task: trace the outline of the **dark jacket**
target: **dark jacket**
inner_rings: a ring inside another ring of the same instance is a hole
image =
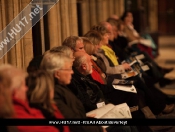
[[[58,108],[66,119],[86,119],[86,113],[82,104],[78,98],[65,86],[61,85],[56,81],[55,82],[55,88],[54,95],[54,99]],[[70,130],[74,132],[103,132],[102,127],[98,126],[70,126]]]
[[[109,43],[115,53],[118,58],[119,61],[121,62],[127,58],[128,58],[130,53],[128,53],[126,49],[127,45],[128,42],[127,42],[128,41],[123,37],[117,36],[119,37],[113,40],[115,41],[109,41]],[[126,40],[126,42],[123,41],[125,41]]]
[[[98,94],[96,96],[100,93],[102,92],[101,98],[105,98],[103,99],[106,103],[111,103],[115,105],[117,105],[125,102],[131,107],[136,106],[138,105],[138,101],[137,94],[123,91],[114,89],[112,85],[108,83],[107,85],[103,85],[92,79],[90,75],[86,76],[85,76],[80,73],[74,68],[73,67],[74,73],[74,75],[73,73],[71,84],[69,85],[68,86],[73,93],[80,99],[86,109],[86,112],[93,110],[97,108],[96,103],[100,102],[96,99],[96,102],[93,103],[93,101],[95,100],[91,99],[91,95],[88,93],[89,88],[94,94]],[[99,97],[95,97],[97,98]]]
[[[94,80],[90,77],[92,76],[87,76],[83,75],[80,73],[74,68],[73,67],[74,73],[72,76],[72,79],[70,84],[68,86],[71,91],[76,95],[79,100],[81,100],[82,104],[83,104],[86,111],[87,112],[88,112],[97,108],[97,106],[96,104],[101,102],[105,102],[104,96],[102,91],[101,90],[101,89],[98,84],[97,81]]]

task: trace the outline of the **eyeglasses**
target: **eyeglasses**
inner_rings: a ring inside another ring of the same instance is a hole
[[[68,71],[72,71],[74,69],[60,69],[58,70]]]

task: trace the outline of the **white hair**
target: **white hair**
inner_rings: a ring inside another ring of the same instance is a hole
[[[52,74],[54,74],[56,70],[58,70],[62,68],[63,68],[63,67],[65,64],[65,62],[69,62],[71,59],[72,58],[68,57],[62,53],[56,52],[47,52],[49,53],[45,54],[42,60],[41,65],[40,64],[41,69],[43,69],[47,71]]]

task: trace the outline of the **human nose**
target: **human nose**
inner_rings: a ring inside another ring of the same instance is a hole
[[[71,74],[75,73],[73,72],[75,71],[71,70]]]

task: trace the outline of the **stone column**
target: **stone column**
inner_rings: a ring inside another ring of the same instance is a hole
[[[77,0],[70,0],[67,2],[69,2],[68,7],[67,11],[68,9],[69,19],[69,23],[70,35],[77,36],[78,34],[78,28],[77,13]],[[87,11],[86,13],[88,13]]]
[[[97,24],[97,14],[96,7],[97,9],[96,5],[96,1],[94,0],[89,0],[89,12],[90,16],[89,14],[90,20],[90,27],[92,27],[92,26]]]
[[[103,8],[102,6],[103,10],[101,10],[103,13],[103,20],[101,21],[106,21],[106,20],[109,16],[109,8],[111,7],[108,6],[109,0],[105,0],[101,1],[103,2]]]
[[[114,0],[108,0],[108,4],[109,16],[113,15],[114,13]]]
[[[24,64],[23,68],[26,69],[29,63],[33,57],[33,45],[32,30],[31,28],[28,32],[28,33],[25,34],[21,41],[22,45],[22,55],[24,59],[23,65]],[[21,8],[23,9],[32,1],[30,0],[25,0],[24,2],[21,0]],[[29,12],[25,15],[28,15],[30,12],[30,10],[26,11]],[[32,26],[32,25],[31,21],[28,26]]]
[[[6,26],[7,25],[6,22],[7,21],[6,18],[7,14],[6,16],[6,8],[5,1],[7,0],[0,0],[0,6],[1,10],[0,11],[0,20],[1,18],[0,25],[0,31],[2,31]],[[3,56],[0,60],[0,64],[7,63],[7,54]]]
[[[102,22],[100,21],[104,21],[104,16],[103,12],[104,14],[103,4],[103,0],[96,0],[97,4],[96,2],[97,6],[96,5],[97,16],[97,23]]]
[[[125,9],[124,8],[124,0],[114,0],[114,13],[120,17],[123,13]]]
[[[158,14],[158,8],[157,10],[158,4],[156,0],[150,0],[148,1],[149,5],[148,3],[149,8],[148,6],[149,10],[149,13],[148,11],[149,16],[149,20],[150,32],[153,32],[158,31],[158,16],[157,18]]]
[[[81,9],[81,17],[80,15],[81,23],[81,29],[79,30],[81,30],[83,35],[88,31],[89,31],[91,27],[90,23],[90,19],[92,19],[89,14],[90,14],[91,7],[89,11],[89,0],[85,0],[81,3],[80,7],[81,5],[80,9],[81,7],[80,11]]]
[[[48,31],[49,45],[50,43],[49,48],[51,49],[53,47],[59,46],[58,43],[59,38],[58,35],[59,37],[58,32],[59,32],[58,27],[58,16],[57,7],[55,4],[50,10],[47,15],[48,15],[48,29],[47,33]]]
[[[23,38],[21,38],[21,35],[22,34],[18,34],[19,39],[20,37],[21,39],[14,45],[14,46],[10,51],[9,53],[13,54],[10,56],[10,60],[11,59],[16,61],[16,66],[19,68],[23,68],[24,66],[24,52],[25,52],[23,48]],[[14,12],[13,20],[16,16],[17,16],[24,7],[20,7],[20,0],[12,2],[13,0],[11,1],[13,5],[13,11],[10,13],[13,14],[12,12]],[[20,21],[21,18],[20,18],[16,21]]]
[[[20,68],[24,68],[25,69],[28,65],[29,62],[33,56],[32,35],[30,30],[29,33],[28,33],[12,47],[6,55],[2,58],[0,63],[9,63]],[[19,1],[9,0],[1,0],[1,7],[3,8],[1,14],[2,20],[1,27],[5,28],[6,26],[7,25],[19,14],[22,9],[27,6],[30,1],[30,0],[23,1],[17,0]],[[31,42],[27,43],[29,41],[26,41],[26,37],[27,35],[30,39],[30,41]],[[15,40],[15,35],[14,38],[13,43],[9,43],[9,45],[14,44]],[[21,34],[18,34],[18,36],[19,38]],[[26,15],[25,13],[24,15]]]
[[[119,15],[119,17],[124,13],[125,9],[124,4],[125,6],[125,1],[124,0],[120,0]]]
[[[114,14],[119,15],[120,15],[119,12],[119,8],[120,4],[119,6],[119,0],[114,0]]]
[[[14,7],[17,8],[19,8],[17,1],[16,0],[15,4],[13,0],[7,0],[5,1],[7,4],[6,10],[5,10],[7,14],[5,15],[7,15],[6,19],[7,17],[6,25],[7,25],[13,20],[15,16],[13,15],[15,15],[14,12],[15,11]],[[16,44],[7,52],[7,55],[8,63],[13,64],[11,65],[17,66],[16,49]],[[7,44],[12,46],[14,42],[16,42],[16,36],[13,37],[15,38],[11,40],[10,43]],[[13,28],[12,26],[11,28]],[[11,32],[10,30],[9,32]]]
[[[63,42],[66,37],[70,36],[70,32],[69,21],[69,17],[68,6],[69,8],[68,4],[68,0],[62,0],[58,2],[60,3],[60,9],[61,23],[61,32]]]
[[[58,32],[58,37],[57,35],[58,39],[58,46],[61,46],[62,44],[62,40],[63,42],[61,35],[62,34],[61,31],[61,22],[60,9],[61,11],[60,6],[60,2],[59,2],[56,4],[57,8],[57,22],[58,30],[57,28]]]

